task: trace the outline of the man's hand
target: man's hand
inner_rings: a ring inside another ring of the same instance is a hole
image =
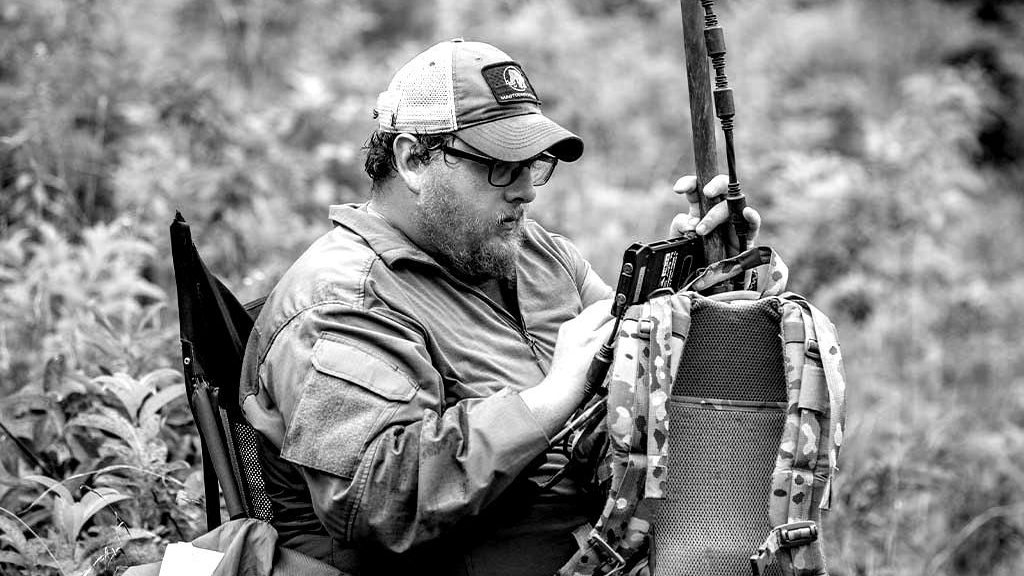
[[[582,310],[577,317],[562,324],[559,330],[552,362],[550,374],[559,374],[566,382],[565,386],[570,382],[582,392],[584,379],[591,362],[603,343],[607,341],[613,324],[611,315],[612,299],[606,299],[594,303]]]
[[[582,401],[587,370],[602,344],[609,339],[614,320],[610,314],[612,299],[607,299],[593,303],[582,311],[577,317],[562,324],[559,331],[551,366],[547,377],[538,385],[519,394],[550,437],[557,432]]]
[[[704,236],[729,220],[729,210],[726,202],[722,201],[714,205],[701,220],[699,213],[699,201],[696,176],[688,175],[678,179],[673,188],[674,193],[685,195],[688,205],[688,211],[677,215],[670,225],[670,237],[682,236],[685,231],[694,231],[699,235]],[[750,246],[755,245],[761,222],[759,213],[749,206],[742,212],[749,224],[748,238],[748,246],[740,247],[739,242],[734,233],[729,233],[728,246],[729,252],[733,254],[741,252]],[[717,175],[703,189],[704,196],[710,199],[720,198],[724,200],[727,191],[728,177],[724,175]]]

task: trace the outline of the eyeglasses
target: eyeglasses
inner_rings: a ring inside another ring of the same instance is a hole
[[[532,184],[537,187],[545,184],[550,178],[558,162],[557,158],[545,153],[533,158],[517,162],[509,162],[474,154],[445,144],[439,147],[446,154],[478,163],[489,167],[488,182],[494,187],[506,187],[514,183],[524,169],[529,169]]]

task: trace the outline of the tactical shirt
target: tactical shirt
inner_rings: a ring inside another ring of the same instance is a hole
[[[329,209],[335,227],[316,241],[289,269],[269,297],[248,341],[240,392],[246,417],[273,445],[277,464],[294,469],[270,475],[268,492],[281,494],[300,518],[303,505],[312,510],[333,542],[333,559],[309,547],[305,551],[350,571],[361,563],[355,557],[375,550],[400,557],[450,532],[466,519],[480,516],[500,495],[524,490],[506,490],[522,473],[535,474],[549,440],[518,393],[541,382],[549,368],[560,325],[611,292],[570,242],[528,219],[514,280],[505,286],[510,305],[506,308],[454,276],[383,219],[366,211],[365,205],[341,205]]]

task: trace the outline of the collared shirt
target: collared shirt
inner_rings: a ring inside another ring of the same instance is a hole
[[[367,212],[364,205],[331,206],[334,228],[315,242],[286,273],[268,299],[250,337],[244,362],[241,391],[246,418],[278,448],[282,459],[298,466],[309,488],[312,506],[327,532],[338,541],[402,552],[435,538],[466,517],[475,516],[496,499],[545,449],[549,440],[518,393],[542,381],[551,363],[559,326],[611,292],[570,242],[528,219],[514,283],[508,288],[515,297],[510,311],[452,275],[386,221]]]

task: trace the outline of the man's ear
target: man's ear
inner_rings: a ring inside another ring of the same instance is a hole
[[[399,175],[405,183],[409,190],[418,195],[422,185],[423,174],[426,165],[419,160],[413,152],[418,143],[416,137],[407,133],[397,135],[393,143],[393,151],[396,169]]]

